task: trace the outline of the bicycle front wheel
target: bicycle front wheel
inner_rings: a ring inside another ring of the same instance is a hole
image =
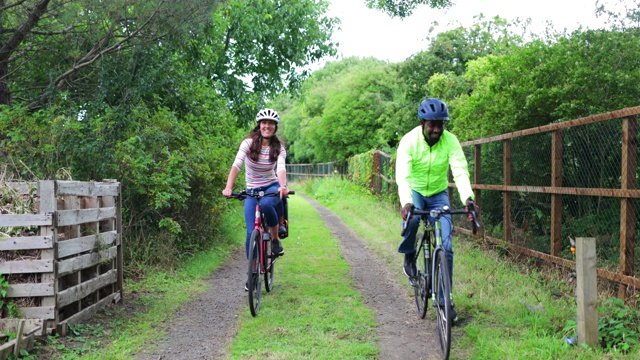
[[[252,316],[257,316],[260,307],[261,297],[261,286],[260,261],[261,251],[260,247],[261,235],[258,230],[254,230],[251,235],[250,239],[248,259],[248,292],[249,306]]]
[[[425,242],[421,233],[419,233],[417,237],[419,242],[415,260],[417,268],[417,273],[414,282],[414,295],[417,308],[418,316],[423,319],[425,317],[427,310],[428,299],[430,295],[429,290],[429,284],[430,280],[429,269],[430,263],[428,260],[428,249],[425,248]]]
[[[448,263],[444,250],[438,249],[435,255],[435,270],[433,275],[434,303],[436,310],[436,323],[437,331],[440,342],[441,349],[444,359],[448,359],[450,350],[451,340],[451,327],[452,323],[451,314],[451,286]]]

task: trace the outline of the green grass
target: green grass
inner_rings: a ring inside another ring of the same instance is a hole
[[[566,281],[551,272],[547,273],[513,263],[493,251],[487,249],[480,241],[464,237],[454,237],[455,262],[453,291],[458,317],[465,319],[460,326],[455,327],[451,355],[453,359],[640,359],[640,348],[633,349],[625,354],[565,345],[564,336],[575,336],[574,332],[565,330],[568,322],[575,320],[577,305]],[[398,207],[384,203],[352,184],[336,178],[309,181],[296,186],[316,199],[337,214],[388,263],[392,270],[396,270],[398,281],[407,282],[401,270],[402,256],[396,251],[401,239],[399,234],[401,219]],[[526,305],[536,306],[541,303],[542,311],[529,310]],[[634,328],[625,330],[630,334],[639,329],[636,321]],[[564,288],[564,295],[558,296],[557,288]],[[601,315],[608,307],[599,304]],[[460,217],[454,221],[465,221]]]
[[[333,238],[312,206],[299,196],[292,196],[289,201],[291,235],[282,242],[287,254],[276,263],[274,291],[267,293],[263,292],[261,309],[257,317],[253,318],[246,307],[241,317],[238,332],[230,348],[230,359],[372,359],[377,353],[374,329],[376,325],[372,311],[365,307],[359,293],[354,290],[352,281],[348,274],[348,265],[341,255],[338,241]]]

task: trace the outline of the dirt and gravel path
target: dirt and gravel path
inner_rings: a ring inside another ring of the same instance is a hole
[[[246,306],[246,294],[242,286],[246,279],[246,259],[243,247],[234,252],[227,260],[207,281],[210,285],[210,291],[201,294],[178,312],[174,319],[167,327],[168,332],[164,341],[160,344],[156,344],[156,348],[149,348],[138,354],[136,359],[143,360],[175,360],[179,359],[190,360],[200,359],[204,360],[224,358],[226,346],[236,333],[236,319],[241,307]]]
[[[374,311],[378,324],[378,345],[380,349],[379,359],[440,359],[432,322],[417,318],[413,299],[408,296],[406,287],[397,281],[397,276],[391,273],[384,262],[358,238],[354,232],[336,215],[311,198],[302,195],[317,211],[334,237],[340,241],[343,256],[350,263],[350,273],[366,305]],[[245,265],[244,253],[241,249],[231,255],[219,270],[214,273],[208,281],[211,285],[211,290],[201,295],[178,312],[174,320],[168,326],[168,334],[163,342],[140,352],[136,358],[140,360],[196,359],[220,359],[225,357],[225,350],[236,332],[237,324],[235,320],[239,311],[245,306],[246,301],[237,301],[247,296],[240,285],[245,281]]]

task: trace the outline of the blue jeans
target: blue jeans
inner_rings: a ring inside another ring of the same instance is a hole
[[[272,227],[278,225],[278,220],[280,216],[283,216],[283,203],[279,196],[269,196],[261,199],[262,212],[264,213],[267,226]],[[246,226],[246,237],[245,246],[247,257],[248,259],[250,236],[254,229],[255,213],[255,209],[257,202],[256,198],[248,197],[244,201],[244,215]],[[263,191],[266,193],[270,193],[277,192],[280,185],[277,181],[268,185],[247,190]]]
[[[437,208],[441,208],[444,206],[450,206],[447,190],[429,197],[425,197],[412,189],[412,200],[415,208],[422,210],[431,210]],[[453,260],[454,256],[451,237],[452,229],[451,216],[448,214],[441,217],[443,246],[449,265],[449,271],[452,282],[453,268]],[[420,216],[414,216],[409,223],[403,239],[397,251],[404,254],[416,253],[416,237],[419,226]],[[429,222],[433,225],[435,219],[429,216]]]

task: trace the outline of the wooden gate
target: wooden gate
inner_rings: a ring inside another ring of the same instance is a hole
[[[34,199],[32,212],[10,213],[5,208],[0,217],[0,271],[8,287],[4,303],[11,304],[14,314],[6,314],[26,319],[43,319],[48,333],[55,331],[65,336],[68,325],[81,322],[93,316],[98,309],[107,304],[122,301],[123,280],[121,226],[121,188],[118,182],[39,181],[32,183],[4,183],[1,188],[3,198],[9,192]]]

